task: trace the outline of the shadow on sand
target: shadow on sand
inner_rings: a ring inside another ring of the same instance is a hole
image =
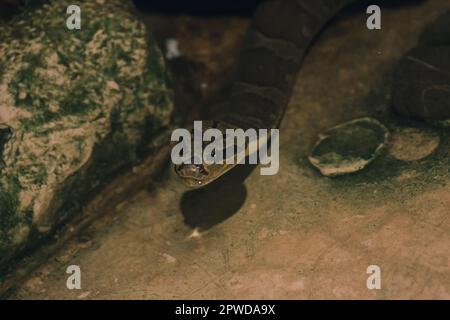
[[[245,180],[256,166],[254,165],[239,165],[221,178],[202,188],[188,191],[183,194],[181,199],[180,206],[184,218],[185,224],[192,228],[198,228],[201,230],[206,230],[224,221],[232,216],[241,208],[245,201],[247,196],[247,191],[244,184]]]

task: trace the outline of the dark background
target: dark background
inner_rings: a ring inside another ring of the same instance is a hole
[[[157,12],[174,14],[181,13],[185,13],[201,15],[213,14],[220,15],[224,14],[245,15],[250,15],[262,0],[232,0],[228,1],[214,0],[135,0],[136,6],[140,9],[146,11],[157,11]]]
[[[178,14],[183,13],[197,15],[224,15],[228,14],[240,16],[251,16],[258,4],[264,1],[264,0],[187,0],[134,0],[134,1],[138,8],[144,11],[149,11],[167,14]],[[423,0],[363,0],[357,1],[353,1],[356,5],[355,9],[359,12],[361,7],[367,7],[368,5],[375,4],[385,7],[394,7],[409,4],[415,4],[425,1]]]

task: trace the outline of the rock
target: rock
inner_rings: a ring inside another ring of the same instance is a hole
[[[412,50],[402,59],[397,68],[394,75],[393,98],[393,107],[401,115],[427,121],[440,126],[444,126],[450,122],[450,46],[438,46],[434,47],[419,47]]]
[[[423,159],[429,156],[436,150],[440,143],[440,137],[438,133],[431,129],[421,128],[423,129],[408,127],[397,128],[392,132],[388,150],[389,154],[401,161],[414,161]]]
[[[374,119],[370,118],[361,118],[337,126],[329,129],[319,136],[319,140],[314,147],[309,157],[311,164],[318,168],[322,174],[329,177],[347,174],[359,171],[366,167],[370,163],[377,158],[386,145],[388,137],[388,130],[381,123]]]
[[[164,142],[156,138],[167,131],[173,107],[170,90],[166,86],[166,73],[162,55],[143,25],[135,16],[132,2],[119,0],[101,1],[78,1],[82,14],[82,29],[70,31],[65,27],[66,9],[71,2],[54,0],[32,11],[27,11],[0,30],[0,265],[0,269],[21,250],[37,242],[80,209],[91,196],[121,171],[141,161]]]

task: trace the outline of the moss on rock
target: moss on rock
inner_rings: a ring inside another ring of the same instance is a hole
[[[154,148],[154,137],[168,128],[173,107],[171,92],[167,87],[167,77],[163,57],[143,24],[135,16],[132,2],[119,0],[105,1],[77,1],[81,9],[82,30],[67,30],[66,25],[66,9],[70,1],[53,0],[33,10],[27,10],[0,29],[0,124],[12,133],[0,146],[0,253],[0,267],[20,249],[27,245],[29,230],[36,230],[42,237],[78,209],[93,192],[124,168],[138,162]]]

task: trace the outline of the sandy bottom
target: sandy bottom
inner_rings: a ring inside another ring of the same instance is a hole
[[[418,123],[405,121],[390,114],[390,75],[398,59],[414,45],[423,26],[450,5],[444,1],[434,0],[420,6],[384,10],[383,15],[383,30],[369,32],[365,27],[364,15],[345,16],[333,23],[316,43],[305,62],[281,130],[280,170],[278,176],[260,176],[258,167],[250,175],[243,166],[218,183],[198,191],[186,191],[169,169],[162,179],[103,217],[65,246],[58,254],[47,261],[17,289],[11,298],[44,299],[273,299],[389,299],[450,298],[450,240],[449,131],[433,129]],[[408,139],[394,139],[394,146],[362,172],[350,176],[332,179],[323,177],[307,162],[307,155],[319,132],[336,124],[366,115],[374,116],[394,131],[398,128],[413,128],[414,135],[408,135]],[[66,289],[66,267],[77,264],[81,269],[81,290]],[[378,265],[381,270],[381,290],[369,290],[366,285],[368,265]],[[428,141],[434,145],[425,145],[426,154],[419,157],[410,154]],[[434,137],[439,139],[422,139],[421,130]],[[402,149],[407,156],[401,158]]]

